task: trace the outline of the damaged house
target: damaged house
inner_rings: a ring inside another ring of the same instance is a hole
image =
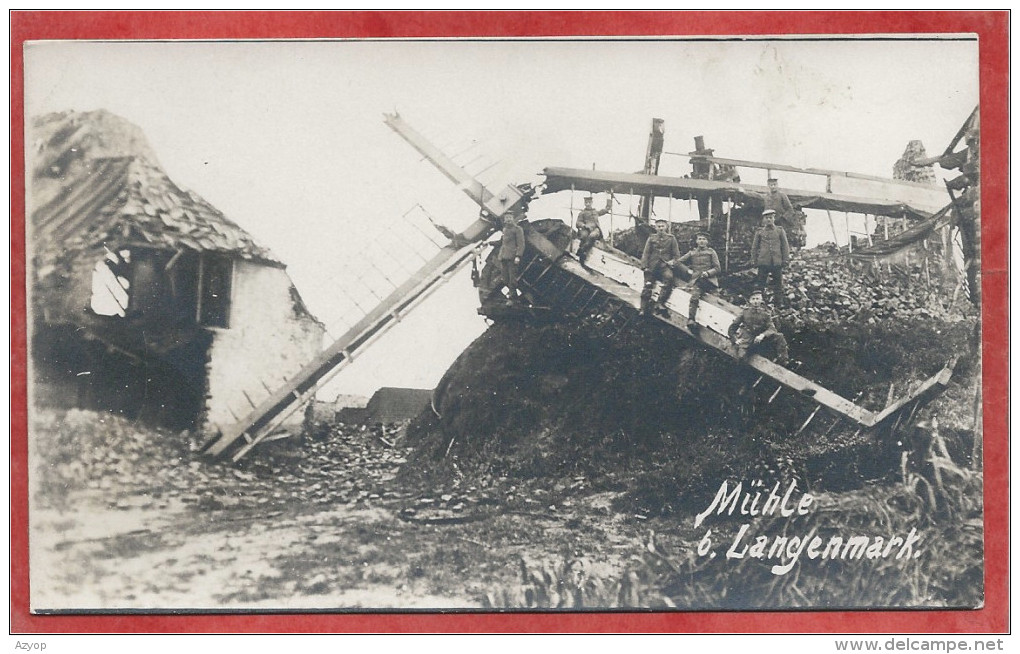
[[[31,263],[30,285],[32,388],[35,405],[77,406],[109,410],[157,424],[213,434],[236,422],[321,350],[324,327],[307,309],[288,275],[284,263],[201,197],[174,184],[162,169],[139,128],[103,110],[51,114],[31,120],[27,137],[30,176],[28,253]]]

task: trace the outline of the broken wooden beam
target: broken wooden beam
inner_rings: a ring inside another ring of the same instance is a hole
[[[665,322],[692,338],[729,357],[751,367],[781,384],[865,428],[871,428],[883,422],[898,409],[913,400],[923,401],[948,383],[953,363],[920,386],[919,390],[877,414],[834,392],[762,356],[754,354],[741,358],[726,336],[729,326],[740,312],[739,308],[711,294],[704,295],[699,306],[696,331],[690,330],[686,318],[690,294],[683,286],[678,286],[667,304],[668,315],[654,318]],[[614,296],[636,309],[640,307],[640,289],[643,284],[643,277],[636,260],[622,253],[596,249],[589,258],[587,270],[570,257],[560,258],[555,265]],[[537,233],[528,242],[545,238]],[[628,280],[632,286],[620,280]]]
[[[547,167],[543,172],[546,177],[545,195],[573,188],[594,193],[630,193],[642,196],[653,195],[659,197],[702,197],[709,196],[728,197],[760,203],[768,189],[764,186],[714,180],[554,167]],[[797,208],[805,208],[886,215],[909,214],[916,218],[927,218],[945,206],[944,196],[935,194],[926,189],[898,186],[891,191],[873,195],[838,194],[798,189],[783,189]],[[921,193],[919,198],[912,197]]]

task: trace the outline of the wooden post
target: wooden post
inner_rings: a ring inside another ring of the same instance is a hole
[[[609,231],[609,240],[610,246],[614,246],[614,221],[612,207],[612,193],[610,199],[610,207],[609,216],[610,220]]]
[[[196,313],[195,318],[197,323],[201,325],[202,319],[201,315],[202,309],[202,300],[203,292],[202,294],[204,271],[204,265],[205,257],[201,255],[199,257],[197,290],[198,288],[196,307]]]
[[[575,218],[574,211],[574,200],[575,188],[573,183],[571,183],[570,206],[571,223],[573,228],[576,228]]]
[[[708,230],[710,233],[712,221],[713,205],[713,197],[710,193],[708,203],[707,232]],[[714,175],[714,165],[710,163],[709,166],[709,170],[708,179],[711,181]]]
[[[833,217],[830,210],[826,210],[827,215],[830,223],[830,227],[832,232],[834,244],[838,247],[838,239]]]
[[[844,212],[845,216],[845,224],[846,232],[848,239],[848,243],[849,253],[853,253],[852,236],[850,232],[849,221],[849,216],[848,212]]]
[[[572,246],[577,227],[576,222],[576,218],[574,212],[574,201],[575,187],[573,183],[571,183],[570,206],[571,223],[572,229],[570,246]],[[578,251],[580,247],[578,244]]]
[[[733,204],[732,198],[730,199],[726,215],[725,257],[724,271],[728,272],[728,267],[730,244],[730,238],[731,216]]]

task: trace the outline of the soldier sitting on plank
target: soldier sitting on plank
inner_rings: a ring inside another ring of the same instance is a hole
[[[597,218],[610,212],[612,199],[607,199],[606,208],[599,210],[592,209],[593,198],[589,196],[584,198],[585,208],[577,215],[576,228],[580,242],[577,253],[578,259],[582,265],[586,265],[586,260],[596,242],[604,238]]]
[[[644,278],[644,287],[641,294],[641,315],[647,315],[651,307],[651,297],[656,278],[662,281],[663,286],[658,298],[658,303],[655,309],[661,313],[667,313],[666,304],[673,290],[675,279],[673,267],[680,255],[679,247],[675,237],[668,230],[668,222],[660,219],[655,221],[656,233],[649,236],[646,241],[641,261]]]
[[[787,343],[785,337],[776,328],[770,312],[764,304],[764,299],[762,291],[756,290],[749,296],[749,304],[729,327],[728,334],[731,341],[737,349],[737,353],[740,358],[744,358],[750,354],[759,350],[762,344],[769,343],[774,347],[776,364],[784,365],[789,361]]]

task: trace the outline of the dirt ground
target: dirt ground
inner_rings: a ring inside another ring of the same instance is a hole
[[[286,441],[241,467],[204,461],[181,444],[179,435],[151,431],[112,416],[76,410],[41,413],[35,423],[30,534],[32,609],[38,611],[88,609],[397,609],[482,608],[486,593],[520,578],[521,564],[541,565],[568,557],[584,561],[594,575],[617,575],[639,549],[650,525],[645,516],[620,514],[610,509],[615,493],[595,492],[579,477],[553,491],[524,488],[504,478],[425,492],[401,486],[394,477],[407,455],[399,432],[341,429],[302,444]]]
[[[152,429],[111,414],[77,409],[39,408],[32,412],[29,447],[31,604],[33,611],[341,610],[647,607],[775,607],[978,606],[982,598],[981,473],[964,469],[974,444],[964,438],[974,396],[971,385],[955,385],[924,410],[938,416],[951,455],[935,457],[928,441],[906,442],[896,474],[865,475],[844,458],[816,471],[832,483],[840,460],[857,481],[856,487],[812,488],[818,508],[798,527],[783,520],[754,522],[765,533],[807,533],[816,528],[839,534],[851,529],[882,534],[916,528],[925,534],[925,555],[906,568],[895,562],[800,565],[797,574],[779,579],[755,561],[737,563],[699,559],[696,548],[706,529],[695,530],[693,517],[712,497],[695,494],[685,471],[717,460],[726,478],[753,479],[730,471],[728,460],[742,465],[772,451],[722,433],[693,440],[588,438],[547,427],[519,442],[466,421],[455,439],[426,429],[416,440],[414,425],[366,428],[323,424],[301,436],[264,445],[238,464],[204,459],[189,434]],[[777,463],[778,470],[750,470],[769,479],[815,479]],[[735,533],[741,519],[738,515],[712,526],[721,544]],[[842,445],[844,455],[877,459],[877,451]]]

